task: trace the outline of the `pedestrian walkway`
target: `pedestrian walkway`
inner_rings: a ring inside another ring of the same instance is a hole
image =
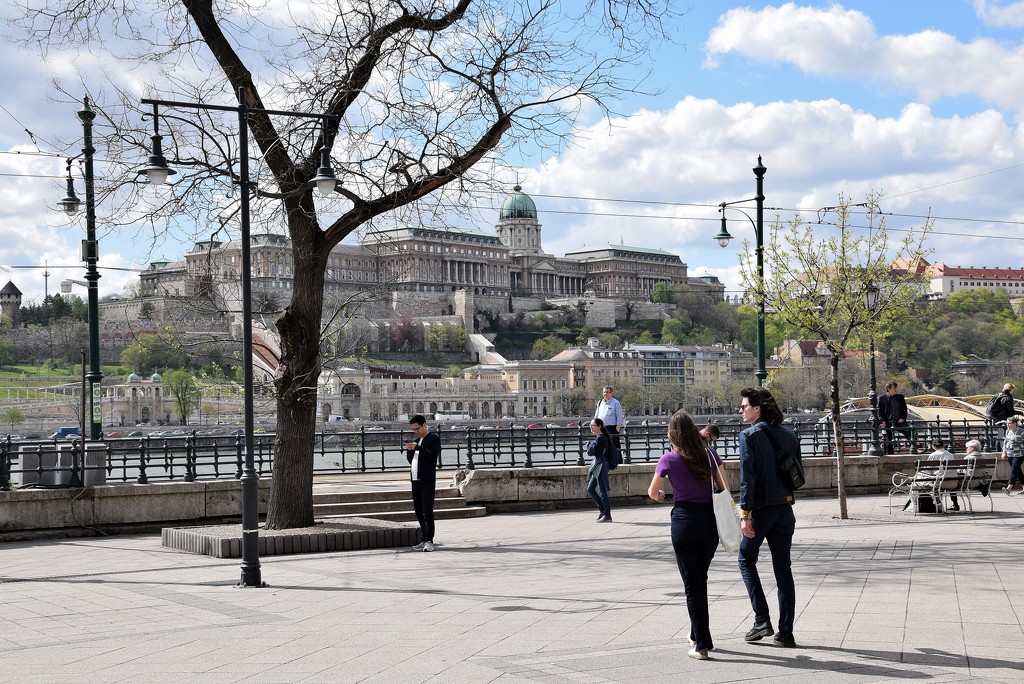
[[[832,499],[804,499],[797,503],[798,529],[793,551],[797,588],[796,650],[742,640],[752,618],[734,556],[720,551],[711,567],[711,624],[717,646],[709,662],[686,658],[688,626],[682,587],[668,539],[668,505],[616,509],[614,524],[596,524],[591,509],[492,516],[439,523],[434,554],[395,549],[267,557],[262,563],[263,589],[237,589],[239,563],[162,549],[158,534],[0,544],[0,581],[4,607],[0,615],[0,682],[86,683],[377,682],[557,683],[614,682],[873,682],[897,680],[1019,682],[1024,674],[1024,602],[1020,598],[1024,498],[996,494],[996,514],[933,516],[889,515],[884,495],[851,498],[849,521],[834,519],[839,505]],[[763,577],[770,586],[770,559],[765,554]]]

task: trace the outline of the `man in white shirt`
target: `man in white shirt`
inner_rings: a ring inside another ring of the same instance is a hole
[[[624,415],[622,407],[619,401],[613,397],[613,389],[609,386],[604,386],[602,392],[603,396],[602,400],[598,403],[593,417],[601,419],[608,430],[612,437],[613,446],[617,449],[621,449],[619,436],[624,429]]]

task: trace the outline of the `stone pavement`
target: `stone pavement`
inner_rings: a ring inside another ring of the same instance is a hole
[[[795,650],[742,641],[752,617],[734,557],[719,550],[711,569],[712,627],[717,648],[707,662],[686,658],[688,626],[682,587],[668,539],[669,505],[617,509],[612,524],[596,524],[593,510],[500,515],[438,523],[439,549],[432,554],[393,549],[264,558],[261,570],[267,589],[236,589],[239,563],[161,549],[158,534],[0,544],[0,682],[185,682],[189,684],[245,682],[527,682],[556,683],[665,681],[712,682],[873,682],[894,680],[1020,682],[1024,672],[1024,604],[1022,586],[1024,498],[995,494],[995,515],[981,498],[974,501],[985,513],[933,517],[889,514],[885,496],[852,497],[849,521],[835,519],[836,501],[810,498],[797,503],[798,529],[793,552],[798,594]]]

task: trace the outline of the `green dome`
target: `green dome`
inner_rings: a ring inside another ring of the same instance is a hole
[[[156,372],[152,374],[151,379],[152,382],[162,382],[162,378],[160,374]]]
[[[535,204],[529,196],[521,192],[521,186],[517,185],[513,189],[514,192],[506,198],[501,208],[499,218],[502,219],[515,219],[520,218],[533,219],[537,219],[537,212]]]
[[[136,383],[140,381],[140,380],[139,376],[135,373],[131,372],[127,378],[127,382],[130,383]]]

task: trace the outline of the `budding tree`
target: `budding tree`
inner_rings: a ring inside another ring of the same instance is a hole
[[[771,318],[788,326],[802,339],[821,340],[830,355],[830,411],[836,447],[838,495],[841,519],[847,519],[844,442],[840,411],[840,359],[848,349],[861,348],[871,339],[880,339],[898,319],[910,315],[923,293],[923,273],[919,270],[927,253],[924,244],[931,229],[931,221],[927,220],[922,228],[905,231],[899,240],[890,240],[885,219],[879,213],[877,195],[870,195],[866,202],[853,205],[845,196],[840,196],[838,206],[832,208],[837,218],[834,225],[804,223],[797,214],[786,226],[778,221],[771,226],[765,246],[765,277],[759,280],[752,262],[755,256],[748,252],[741,265],[745,282],[756,297],[762,297]]]

